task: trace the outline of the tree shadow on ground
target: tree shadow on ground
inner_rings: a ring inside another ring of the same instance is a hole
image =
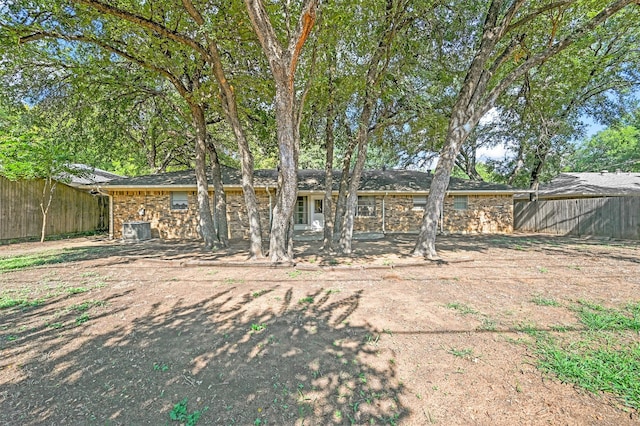
[[[207,298],[191,301],[185,296],[135,309],[123,301],[124,293],[115,294],[103,305],[86,310],[88,321],[59,330],[38,326],[38,317],[50,315],[51,306],[33,307],[24,319],[19,311],[10,311],[11,319],[28,330],[11,342],[3,342],[3,354],[15,364],[1,363],[0,404],[6,424],[168,424],[175,404],[185,400],[187,414],[200,414],[200,424],[395,424],[409,413],[397,400],[402,388],[393,363],[381,358],[378,348],[371,344],[371,328],[348,325],[349,315],[359,307],[361,291],[345,297],[330,291],[318,290],[297,301],[292,300],[293,289],[276,288],[268,297],[276,303],[266,303],[267,292],[232,296],[233,287],[216,287]]]

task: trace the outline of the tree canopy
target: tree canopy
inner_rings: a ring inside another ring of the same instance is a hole
[[[0,77],[6,88],[0,111],[23,103],[65,134],[65,144],[77,160],[128,174],[158,172],[195,165],[203,227],[207,229],[205,159],[240,167],[251,232],[250,251],[255,258],[263,255],[259,213],[252,183],[254,167],[277,167],[280,175],[271,225],[270,258],[275,261],[291,258],[291,220],[296,198],[296,171],[300,166],[346,170],[336,217],[324,222],[342,232],[340,248],[348,253],[354,199],[361,171],[370,166],[429,168],[436,157],[438,161],[415,254],[435,256],[435,232],[446,187],[456,166],[472,179],[492,178],[527,188],[567,166],[563,160],[573,149],[573,141],[584,132],[579,118],[588,114],[607,124],[615,123],[629,108],[639,81],[639,8],[635,0],[562,1],[494,0],[489,2],[388,0],[323,2],[319,0],[222,2],[213,0],[152,1],[78,0],[13,1],[0,4]],[[632,164],[635,151],[629,147],[634,134],[624,123],[584,148],[574,163],[577,168],[591,156],[608,155],[614,163]],[[502,144],[508,153],[504,160],[478,165],[477,150]],[[25,131],[22,137],[38,139],[36,135]]]

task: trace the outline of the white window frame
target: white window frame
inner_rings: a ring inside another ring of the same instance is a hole
[[[454,210],[461,211],[468,210],[468,205],[469,199],[468,195],[454,195],[454,201],[453,206]]]
[[[188,210],[189,206],[188,193],[185,191],[172,191],[170,199],[170,210],[175,211],[184,211]]]
[[[413,198],[413,206],[412,210],[419,211],[424,211],[426,208],[427,196],[425,195],[414,195]]]
[[[357,207],[356,212],[356,216],[361,217],[376,217],[376,200],[375,196],[358,196]]]

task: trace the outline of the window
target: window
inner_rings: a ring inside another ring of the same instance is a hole
[[[467,210],[468,208],[468,196],[464,195],[465,196],[454,196],[454,210]]]
[[[308,224],[308,210],[307,197],[303,196],[297,197],[297,201],[294,216],[295,214],[295,224],[300,225],[304,225]]]
[[[376,215],[375,208],[375,196],[358,196],[358,202],[357,207],[356,216],[368,217],[372,217]]]
[[[413,196],[413,210],[425,210],[426,206],[427,196],[425,195],[419,195],[417,196]]]
[[[187,192],[171,192],[171,210],[188,210],[188,197]]]

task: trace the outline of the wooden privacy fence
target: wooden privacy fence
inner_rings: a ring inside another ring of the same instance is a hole
[[[516,201],[514,205],[514,229],[518,231],[580,236],[598,236],[625,239],[640,239],[640,196],[626,196],[624,197],[611,197],[547,200],[527,201]]]
[[[108,228],[109,218],[108,197],[99,195],[93,195],[66,185],[58,182],[55,189],[47,220],[46,236],[104,230]],[[40,206],[44,180],[28,180],[12,181],[0,176],[0,240],[39,237],[41,232],[42,216]]]

